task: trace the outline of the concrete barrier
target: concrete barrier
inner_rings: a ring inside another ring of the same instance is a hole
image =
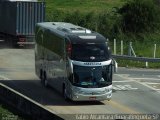
[[[0,100],[4,102],[5,103],[18,111],[18,113],[19,113],[23,116],[27,116],[31,119],[36,120],[61,120],[63,119],[56,115],[54,115],[56,114],[52,111],[46,108],[40,104],[27,97],[20,93],[5,85],[1,83],[0,84]]]

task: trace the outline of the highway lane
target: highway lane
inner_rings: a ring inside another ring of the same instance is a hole
[[[39,80],[36,76],[34,72],[34,50],[30,49],[0,49],[0,82],[1,82],[7,85],[29,97],[45,106],[53,111],[63,117],[62,113],[63,114],[84,114],[82,113],[89,114],[118,113],[160,113],[160,103],[159,105],[160,97],[160,81],[159,70],[149,69],[139,69],[119,68],[118,72],[113,77],[113,95],[111,101],[93,102],[65,102],[61,94],[56,91],[52,88],[45,89],[41,84]]]

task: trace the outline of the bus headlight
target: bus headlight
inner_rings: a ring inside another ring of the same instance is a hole
[[[78,94],[81,93],[81,89],[77,87],[73,87],[72,90],[74,94]]]
[[[105,88],[106,93],[107,92],[111,92],[112,90],[112,88]]]

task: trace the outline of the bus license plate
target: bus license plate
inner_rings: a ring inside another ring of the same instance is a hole
[[[96,97],[89,97],[89,100],[96,100]]]

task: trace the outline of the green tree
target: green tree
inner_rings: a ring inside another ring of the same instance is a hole
[[[137,33],[147,31],[152,31],[156,29],[154,28],[158,28],[160,21],[159,11],[159,7],[157,6],[153,0],[134,0],[130,1],[126,4],[118,11],[122,16],[122,18],[121,25],[124,32],[130,32]]]

